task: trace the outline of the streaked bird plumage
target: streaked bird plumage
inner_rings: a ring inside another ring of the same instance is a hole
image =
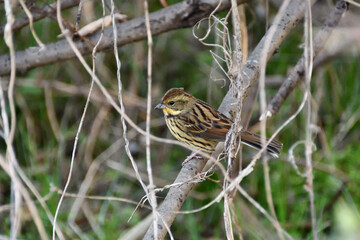
[[[166,92],[161,101],[154,109],[162,109],[167,126],[174,137],[178,140],[186,143],[195,148],[210,152],[215,150],[216,145],[220,142],[225,140],[227,132],[229,131],[233,122],[227,117],[202,100],[196,98],[185,92],[183,88],[172,88]],[[241,136],[241,141],[247,145],[257,149],[261,149],[261,137],[258,135],[249,131],[242,131]],[[283,144],[275,140],[272,140],[267,147],[267,152],[277,158]]]

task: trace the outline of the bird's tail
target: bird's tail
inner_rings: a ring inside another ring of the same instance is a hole
[[[243,131],[241,135],[241,140],[244,144],[259,150],[260,149],[262,148],[261,140],[261,136],[256,134],[249,131]],[[268,145],[266,149],[267,149],[267,151],[272,157],[277,158],[279,157],[280,151],[283,145],[281,142],[274,140],[272,140]],[[267,143],[269,140],[267,137],[266,139]]]

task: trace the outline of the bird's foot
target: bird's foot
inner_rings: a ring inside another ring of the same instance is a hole
[[[183,166],[188,162],[193,159],[202,159],[203,157],[199,154],[198,154],[201,150],[194,152],[191,154],[183,161],[182,166]]]

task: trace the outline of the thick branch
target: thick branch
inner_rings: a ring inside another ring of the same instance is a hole
[[[304,61],[305,58],[303,54],[302,56],[284,82],[274,97],[273,97],[268,106],[267,109],[272,115],[276,114],[282,105],[285,100],[300,81],[304,79],[305,66]],[[339,0],[331,13],[327,18],[322,28],[316,36],[313,42],[313,56],[316,57],[323,48],[326,42],[334,29],[338,24],[342,18],[343,14],[347,9],[347,3],[343,0]],[[317,63],[316,58],[314,64]]]
[[[33,17],[34,22],[42,19],[45,17],[53,15],[51,14],[56,14],[56,7],[57,3],[55,1],[55,3],[45,6],[41,9],[37,9],[31,12]],[[19,29],[25,26],[29,25],[29,18],[26,16],[23,17],[15,20],[13,24],[12,25],[12,30],[14,31]],[[62,0],[61,3],[61,10],[64,10],[78,5],[80,0]],[[0,35],[4,34],[5,25],[1,25],[0,28]]]
[[[284,39],[303,17],[305,9],[305,2],[302,0],[293,0],[289,5],[284,14],[278,26],[271,26],[271,28],[275,27],[277,28],[276,32],[271,41],[270,47],[268,50],[268,60],[279,47],[281,43]],[[181,185],[179,188],[171,188],[164,201],[159,207],[158,212],[169,227],[171,225],[191,189],[195,186],[195,183]],[[265,42],[269,37],[267,33],[257,46],[250,56],[243,69],[242,76],[246,81],[249,90],[252,85],[256,82],[260,69],[259,65],[262,51],[263,51]],[[201,172],[205,164],[203,160],[194,159],[184,164],[175,182],[179,182],[193,178],[197,173]],[[231,114],[232,109],[231,108],[236,99],[233,95],[234,92],[231,88],[225,97],[219,109],[219,111],[227,115]],[[158,229],[159,239],[163,239],[167,232],[164,224],[159,222]],[[147,240],[154,239],[153,233],[154,231],[152,224],[143,238]]]
[[[188,0],[170,6],[150,14],[150,21],[152,36],[175,29],[190,27],[213,11],[220,1],[216,0],[204,0],[192,1]],[[16,70],[23,73],[33,68],[69,59],[76,56],[65,39],[46,45],[46,50],[41,50],[41,47],[32,47],[22,51],[16,52]],[[146,38],[145,18],[141,17],[126,22],[117,24],[118,40],[117,46],[122,46],[129,43],[141,40]],[[99,52],[109,49],[113,46],[113,32],[111,27],[104,30],[104,38],[98,48]],[[0,58],[0,76],[10,74],[10,55],[2,55]],[[87,54],[91,53],[92,49],[88,42],[81,39],[75,39],[76,46],[82,54]],[[101,32],[99,31],[88,37],[89,42],[95,44],[99,38]],[[230,8],[230,0],[223,0],[221,5],[218,9],[218,12]]]

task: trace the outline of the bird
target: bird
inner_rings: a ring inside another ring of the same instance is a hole
[[[160,103],[155,108],[163,111],[166,124],[173,136],[178,140],[187,144],[196,149],[199,149],[205,152],[213,152],[219,142],[225,141],[226,135],[231,128],[233,121],[207,103],[194,97],[190,94],[185,92],[183,88],[170,88],[164,95]],[[241,142],[244,144],[256,149],[262,149],[261,136],[247,130],[241,130]],[[283,144],[277,140],[272,140],[265,149],[273,158],[278,158]],[[266,142],[270,139],[266,138]]]

